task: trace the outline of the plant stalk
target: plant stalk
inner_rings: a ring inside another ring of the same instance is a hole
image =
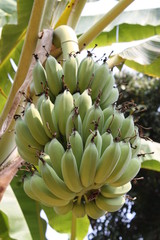
[[[53,44],[58,48],[62,48],[63,59],[65,59],[69,58],[69,54],[71,53],[75,53],[79,51],[79,49],[77,37],[73,29],[70,27],[66,25],[62,25],[58,27],[57,27],[54,32],[53,39]]]
[[[26,36],[21,55],[18,66],[18,69],[15,76],[13,85],[12,86],[10,93],[0,118],[0,130],[12,106],[13,100],[18,90],[23,83],[25,79],[31,62],[32,56],[33,54],[37,43],[39,30],[44,6],[45,2],[45,0],[35,0],[33,6],[30,19],[28,28]]]
[[[83,9],[87,1],[88,0],[76,0],[73,6],[67,22],[67,25],[71,27],[73,29],[75,29],[77,25],[81,15]]]
[[[73,212],[72,214],[72,223],[71,232],[71,236],[70,240],[75,240],[76,238],[76,216],[74,216]]]
[[[95,24],[85,33],[80,36],[78,40],[80,52],[82,50],[103,31],[104,28],[108,26],[111,22],[131,4],[134,0],[120,0],[118,4],[114,7],[107,13]]]

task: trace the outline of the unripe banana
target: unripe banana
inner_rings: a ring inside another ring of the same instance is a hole
[[[34,85],[35,93],[38,95],[44,92],[46,87],[47,87],[47,77],[46,72],[39,59],[38,58],[32,72]]]
[[[66,124],[66,138],[68,142],[69,137],[72,133],[74,131],[78,131],[81,136],[82,134],[82,121],[80,116],[79,113],[78,107],[74,107],[73,111],[72,111],[68,117]]]
[[[38,174],[33,174],[31,178],[31,188],[34,193],[41,203],[42,202],[44,205],[49,206],[53,206],[51,207],[58,206],[63,206],[69,203],[69,200],[63,199],[58,198],[58,197],[50,192],[47,187],[42,177],[37,175]]]
[[[86,202],[85,205],[85,211],[88,216],[93,219],[97,219],[103,216],[104,214],[105,216],[105,211],[101,209],[96,205],[95,201],[89,201],[91,202]]]
[[[90,134],[87,139],[85,145],[85,149],[87,147],[92,140],[94,140],[94,142],[97,148],[98,152],[98,157],[99,159],[101,155],[102,143],[102,138],[98,130],[96,130]]]
[[[103,110],[108,107],[108,106],[113,104],[117,101],[119,97],[119,93],[118,88],[114,87],[116,88],[113,88],[111,92],[110,93],[110,94],[106,100],[101,104],[100,102],[100,105],[101,109]]]
[[[96,171],[96,169],[98,158],[98,151],[94,142],[90,142],[84,151],[82,158],[79,172],[81,181],[83,186],[87,188],[88,187],[94,183],[94,179]]]
[[[111,105],[108,106],[108,107],[103,110],[104,118],[104,122],[106,122],[110,116],[114,114],[115,112],[115,106]]]
[[[94,69],[94,61],[92,57],[93,56],[88,56],[86,57],[81,61],[79,66],[77,75],[78,81],[78,87],[81,93],[82,93],[88,88],[93,77]]]
[[[51,192],[58,197],[62,199],[70,200],[74,198],[75,197],[75,193],[69,190],[68,188],[62,179],[59,178],[59,177],[53,168],[46,163],[45,160],[39,160],[39,166],[42,177],[43,178],[46,185]]]
[[[20,142],[25,145],[28,146],[30,145],[31,147],[36,149],[38,150],[42,150],[43,148],[43,146],[38,143],[35,139],[30,132],[28,127],[25,121],[20,117],[16,120],[15,130],[16,134],[16,135]]]
[[[65,136],[66,132],[66,123],[69,115],[73,109],[74,107],[73,101],[73,97],[69,91],[67,90],[66,89],[63,93],[59,94],[55,101],[55,115],[58,122],[58,126],[61,134],[64,136]]]
[[[100,193],[98,197],[97,197],[95,201],[97,206],[101,209],[108,212],[113,212],[117,211],[123,206],[125,202],[125,198],[124,196],[120,196],[116,198],[107,198],[103,196]]]
[[[93,100],[96,100],[99,94],[100,92],[101,94],[106,84],[108,76],[109,76],[110,72],[110,71],[106,62],[104,61],[102,65],[99,66],[96,70],[94,74],[94,77],[91,83],[91,96]]]
[[[72,212],[73,205],[73,201],[70,201],[67,205],[63,206],[58,206],[54,207],[54,212],[55,210],[56,214],[60,215],[64,215],[70,212],[71,210]]]
[[[138,173],[140,169],[141,165],[141,162],[139,158],[137,157],[133,158],[132,158],[128,165],[127,169],[125,171],[121,177],[114,182],[109,185],[113,186],[121,186],[132,180]]]
[[[96,183],[100,183],[100,184],[106,181],[107,179],[111,174],[115,168],[119,160],[121,152],[120,146],[118,142],[115,142],[108,146],[101,157],[101,158],[98,163],[98,164],[94,181]]]
[[[134,116],[130,115],[128,117],[124,119],[122,124],[120,132],[120,136],[122,140],[124,139],[125,141],[129,141],[129,140],[134,134],[134,122],[133,117]]]
[[[106,183],[109,184],[113,182],[114,182],[121,177],[126,170],[130,161],[131,161],[132,153],[131,148],[129,143],[120,142],[121,154],[118,162],[115,168],[109,177],[108,179],[107,177]]]
[[[102,156],[105,150],[109,145],[113,143],[113,138],[112,134],[106,132],[102,134],[102,141],[101,156]]]
[[[50,157],[52,164],[53,167],[58,176],[62,179],[63,179],[61,167],[61,164],[63,155],[65,152],[63,145],[57,140],[59,139],[53,138],[49,144],[48,149],[48,154]]]
[[[72,213],[77,217],[75,218],[80,218],[84,217],[86,213],[85,210],[85,206],[83,202],[80,200],[79,202],[79,198],[74,204],[73,206]]]
[[[75,93],[75,92],[77,88],[77,77],[78,65],[77,61],[76,56],[72,55],[74,54],[69,54],[69,58],[66,59],[63,64],[64,78],[64,82],[67,87],[72,94]]]
[[[42,101],[40,109],[40,113],[42,120],[44,128],[44,129],[46,133],[49,138],[53,138],[53,137],[55,133],[57,138],[59,136],[59,132],[57,123],[54,110],[54,105],[51,101],[49,97],[47,98],[46,99]]]
[[[31,187],[30,183],[31,185],[31,176],[25,176],[24,179],[23,183],[23,187],[24,191],[28,196],[29,197],[34,200],[37,201],[39,201],[39,198],[37,197],[36,196],[32,190]]]
[[[44,93],[40,95],[37,100],[36,105],[35,105],[39,112],[40,114],[40,110],[42,101],[46,99],[46,97],[45,93]]]
[[[44,147],[44,153],[49,154],[48,151],[49,146],[50,142],[47,142]]]
[[[81,93],[77,92],[73,94],[73,101],[76,102],[80,96],[80,94]],[[76,104],[75,103],[75,105],[76,105]]]
[[[95,103],[87,112],[84,118],[82,126],[82,131],[84,143],[86,142],[88,135],[89,137],[90,131],[94,131],[95,129],[95,128],[99,130],[100,134],[101,134],[104,122],[104,118],[102,108],[101,110],[100,106]],[[97,125],[99,126],[96,126]]]
[[[38,150],[36,154],[36,150],[34,149],[31,151],[32,150],[28,147],[24,145],[23,144],[17,137],[18,136],[15,136],[15,140],[17,147],[19,155],[27,162],[28,162],[37,166],[38,164]]]
[[[87,88],[79,97],[77,100],[76,98],[75,105],[78,106],[79,110],[79,113],[82,120],[82,122],[84,118],[86,114],[86,112],[87,112],[90,107],[91,109],[92,103],[92,99],[90,95],[89,96],[89,91]]]
[[[49,88],[53,95],[56,96],[61,92],[63,87],[62,80],[63,70],[61,66],[54,57],[50,55],[51,56],[48,56],[46,61],[45,63],[45,67],[47,75],[47,80]]]
[[[78,170],[80,167],[81,161],[83,153],[83,141],[81,135],[77,132],[79,131],[73,131],[69,138],[69,142],[71,146],[73,153],[76,159]]]
[[[62,158],[62,166],[61,164],[62,169],[62,173],[64,180],[65,183],[70,190],[76,193],[79,193],[82,189],[84,187],[82,187],[79,175],[76,159],[71,148],[67,149]]]
[[[114,138],[119,136],[120,135],[120,131],[124,118],[124,114],[117,111],[115,111],[115,113],[109,117],[107,121],[106,121],[104,125],[103,132],[107,132],[106,131],[110,133],[111,133]]]
[[[102,186],[101,191],[101,195],[107,198],[114,198],[124,195],[130,191],[132,186],[130,182],[127,183],[123,185],[118,187],[114,187],[107,184]]]
[[[106,78],[106,80],[104,88],[102,89],[102,93],[100,99],[100,104],[103,104],[109,96],[111,91],[112,91],[113,87],[115,83],[115,80],[112,74],[113,73],[109,73],[109,74]]]
[[[31,133],[33,137],[39,144],[44,145],[49,141],[49,137],[46,135],[43,124],[40,114],[33,103],[31,103],[29,107],[28,106],[25,112],[25,118],[24,118]]]

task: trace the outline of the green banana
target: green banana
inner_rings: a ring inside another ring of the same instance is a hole
[[[69,54],[69,58],[65,59],[63,64],[64,78],[64,82],[67,87],[72,94],[76,92],[77,86],[77,77],[78,65],[77,60],[75,55],[71,54]]]
[[[49,55],[45,63],[45,67],[47,76],[47,80],[49,88],[53,95],[56,96],[61,92],[63,88],[62,79],[63,73],[63,69],[62,67],[53,56]]]
[[[111,186],[115,186],[116,187],[121,186],[132,180],[138,173],[140,169],[141,165],[141,162],[139,158],[138,157],[134,157],[134,159],[133,157],[129,163],[127,168],[123,174],[123,175],[120,176],[120,178],[110,184]]]
[[[36,63],[34,67],[32,72],[33,80],[34,85],[35,93],[38,95],[44,92],[47,86],[47,77],[46,72],[39,59],[37,57],[36,61]],[[34,56],[38,57],[36,55]]]
[[[40,114],[37,109],[33,103],[31,103],[29,107],[28,106],[25,112],[24,118],[27,125],[33,137],[39,144],[44,145],[49,141],[49,137],[47,136],[45,132],[44,127]]]
[[[127,168],[130,161],[131,161],[132,153],[131,148],[129,143],[120,142],[121,153],[120,156],[119,160],[115,168],[109,177],[107,178],[106,183],[109,184],[113,182],[114,182],[121,177]]]
[[[34,148],[31,152],[31,149],[27,146],[23,145],[23,143],[16,137],[18,136],[15,136],[15,140],[17,147],[18,152],[19,154],[23,159],[24,160],[27,162],[31,163],[35,165],[38,165],[38,150],[36,154],[36,150]]]
[[[102,93],[100,99],[100,104],[103,104],[109,96],[111,91],[112,91],[113,87],[115,83],[115,80],[112,74],[113,73],[109,73],[109,74],[106,78],[106,82],[104,88],[102,89]]]
[[[49,146],[50,142],[47,142],[44,147],[44,153],[49,154],[48,151]]]
[[[61,165],[62,169],[62,173],[64,180],[65,183],[70,190],[76,193],[79,193],[83,188],[80,179],[77,164],[76,159],[71,148],[70,148],[68,149],[67,149],[62,158],[62,163]]]
[[[42,101],[40,109],[40,113],[42,120],[44,129],[46,133],[49,138],[53,138],[53,137],[56,133],[56,137],[59,137],[59,132],[57,123],[54,110],[54,105],[51,101],[49,97],[48,98],[44,98],[46,99]]]
[[[102,156],[105,150],[109,145],[113,143],[113,138],[112,134],[108,133],[109,132],[104,132],[101,137],[102,137],[102,143],[101,152],[101,156]]]
[[[69,137],[69,142],[71,146],[73,153],[76,159],[78,170],[80,167],[81,161],[83,153],[83,141],[81,136],[78,131],[73,131],[71,135]]]
[[[70,212],[71,210],[72,212],[73,206],[73,201],[70,201],[67,205],[63,206],[58,206],[54,207],[54,212],[55,210],[56,214],[60,215],[64,215]]]
[[[79,172],[81,181],[83,186],[86,188],[87,188],[93,184],[94,183],[94,179],[96,171],[96,168],[98,160],[98,151],[94,142],[90,142],[84,151],[82,158]]]
[[[132,186],[130,182],[127,183],[123,185],[118,187],[114,187],[107,184],[103,185],[101,188],[101,195],[107,198],[114,198],[124,195],[130,191]]]
[[[120,146],[118,142],[115,142],[113,143],[107,147],[100,159],[98,163],[97,169],[95,177],[94,182],[100,184],[104,182],[106,182],[107,179],[111,174],[115,168],[119,160],[121,152]]]
[[[50,141],[48,148],[48,154],[50,157],[52,164],[53,167],[58,176],[62,179],[63,179],[61,167],[61,164],[63,155],[65,152],[63,145],[60,143],[58,139],[54,138]]]
[[[30,132],[28,127],[25,121],[20,116],[16,121],[15,129],[16,135],[20,142],[25,145],[28,146],[30,145],[31,147],[36,149],[38,150],[42,150],[43,148],[43,146],[38,143],[35,139]]]
[[[31,189],[39,200],[41,202],[45,205],[48,206],[53,206],[51,207],[58,206],[63,206],[69,203],[69,200],[63,199],[58,198],[58,197],[50,192],[42,177],[37,175],[38,174],[33,174],[31,178]]]
[[[107,121],[105,122],[103,130],[103,133],[107,131],[108,132],[112,134],[113,138],[119,137],[120,133],[120,131],[124,118],[124,114],[117,111],[115,111],[115,113],[109,117]]]
[[[119,96],[119,92],[117,87],[114,87],[110,93],[108,97],[102,104],[100,102],[100,106],[102,110],[103,110],[108,107],[108,106],[113,104],[118,100]]]
[[[34,200],[37,201],[39,201],[39,198],[35,196],[37,195],[34,194],[34,191],[32,191],[31,186],[31,174],[29,177],[28,175],[24,177],[23,182],[23,187],[24,191],[28,196],[29,197]]]
[[[102,137],[99,132],[100,131],[96,130],[92,132],[88,137],[85,144],[85,149],[91,141],[94,140],[94,142],[97,148],[98,152],[98,157],[99,159],[101,155],[102,143]]]
[[[74,107],[73,111],[72,111],[68,117],[66,124],[66,139],[68,142],[69,137],[72,133],[72,132],[76,130],[77,131],[81,134],[79,135],[82,135],[82,121],[80,116],[79,113],[78,107]]]
[[[67,90],[66,90],[58,96],[55,101],[55,115],[57,120],[60,133],[64,136],[65,136],[66,132],[66,123],[69,116],[74,107],[73,101],[73,97],[71,93]]]
[[[93,100],[96,100],[99,94],[100,92],[101,94],[106,85],[108,78],[109,74],[110,76],[110,71],[106,62],[105,60],[103,63],[103,64],[100,65],[95,71],[93,80],[92,80],[90,88],[91,88],[91,96]]]
[[[128,117],[124,119],[122,124],[120,132],[120,136],[121,140],[129,141],[129,140],[134,134],[134,122],[133,117],[134,116],[130,115]]]
[[[88,216],[93,219],[97,219],[103,216],[104,214],[105,216],[105,211],[101,209],[96,205],[95,201],[89,201],[91,202],[86,202],[85,205],[85,211]]]
[[[110,116],[114,114],[115,112],[115,106],[111,105],[108,106],[108,107],[103,110],[104,118],[104,122],[106,122]]]
[[[80,93],[82,93],[89,87],[90,83],[92,80],[94,72],[94,61],[92,57],[92,55],[91,57],[89,53],[86,57],[81,61],[79,66],[77,75],[78,87],[80,91]]]
[[[39,112],[40,114],[40,110],[42,101],[46,99],[46,94],[44,93],[39,96],[35,105]]]
[[[80,93],[79,92],[75,92],[73,95],[73,101],[76,102],[80,96]]]
[[[84,118],[86,113],[87,112],[90,107],[91,109],[92,103],[92,99],[90,95],[89,94],[89,90],[87,89],[85,90],[83,91],[85,92],[81,92],[83,93],[79,96],[80,97],[76,99],[75,103],[76,107],[77,105],[79,109],[79,113],[82,120],[82,122]]]
[[[100,134],[101,134],[103,127],[104,121],[104,117],[103,112],[99,105],[97,105],[96,103],[87,111],[82,124],[82,131],[84,143],[85,143],[90,133],[90,131],[94,131],[95,129],[95,128],[99,130]],[[96,126],[97,125],[99,126]]]
[[[96,199],[95,202],[98,207],[103,210],[109,212],[113,212],[117,211],[123,206],[125,202],[125,198],[124,196],[120,196],[115,198],[107,198],[103,196],[100,193],[99,195]]]
[[[68,188],[62,179],[61,180],[55,171],[50,165],[45,162],[45,160],[39,160],[39,168],[43,179],[46,185],[50,192],[51,192],[56,196],[59,198],[66,200],[71,200],[75,197],[75,193],[69,190]]]

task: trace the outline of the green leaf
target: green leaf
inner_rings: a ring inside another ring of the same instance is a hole
[[[141,167],[144,168],[151,170],[158,171],[160,171],[160,143],[150,141],[146,141],[142,139],[141,141],[142,147],[141,146],[142,151],[141,151],[144,156],[143,158],[142,156],[142,162]]]
[[[33,200],[26,195],[24,191],[20,180],[20,176],[16,177],[12,180],[11,185],[12,188],[23,213],[25,217],[25,219],[28,225],[30,232],[32,236],[32,239],[36,239],[43,240],[45,239],[46,226],[46,222],[42,219],[40,217],[40,212],[42,208],[40,203],[37,202]],[[27,240],[29,239],[25,238],[23,239],[27,239]]]
[[[0,235],[0,239],[11,240],[15,240],[12,238],[10,238],[9,233],[9,221],[7,215],[1,211],[0,212],[0,224],[1,228]]]
[[[8,231],[9,239],[13,239],[12,238],[17,240],[22,239],[32,240],[32,238],[26,222],[22,211],[18,203],[12,190],[10,186],[9,185],[4,195],[0,204],[0,211],[4,213],[8,218],[8,224],[9,226]],[[7,226],[3,225],[3,229],[1,225],[1,232],[5,231],[6,227]]]
[[[89,48],[93,48],[96,42],[100,46],[105,46],[110,45],[115,42],[126,42],[136,40],[144,39],[154,35],[160,33],[160,19],[159,17],[160,3],[153,1],[148,8],[143,6],[140,2],[134,2],[117,17],[106,27],[103,31],[89,46]],[[96,1],[94,2],[89,2],[86,4],[76,30],[78,36],[84,33],[100,19],[101,19],[103,15],[114,7],[118,3],[115,1],[111,1],[106,4],[104,1]]]
[[[43,208],[48,218],[49,224],[53,229],[60,233],[71,233],[72,218],[72,214],[70,211],[68,214],[64,215],[58,215],[53,211],[55,210],[45,207]],[[79,240],[83,240],[85,236],[86,236],[88,232],[89,224],[90,224],[87,216],[83,217],[85,218],[80,218],[75,221],[77,221],[76,226],[76,238]]]
[[[0,67],[0,73],[1,77],[0,82],[0,87],[7,96],[8,96],[11,87],[11,83],[8,77],[8,73],[13,79],[15,74],[15,73],[12,66],[11,67],[10,59],[14,60],[15,64],[18,64],[19,59],[25,36],[25,34],[29,19],[32,7],[33,1],[34,0],[30,0],[26,1],[19,0],[17,1],[18,17],[18,23],[17,25],[11,24],[7,24],[3,27],[2,32],[2,34],[0,42],[0,56],[1,60]],[[2,95],[0,95],[0,103],[1,101],[0,110],[0,114],[2,110],[6,101]]]
[[[128,66],[138,71],[148,75],[153,76],[159,77],[160,75],[160,67],[159,69],[160,61],[160,35],[156,35],[144,40],[138,41],[128,42],[124,43],[118,48],[116,44],[112,46],[118,49],[118,53],[112,57],[108,60],[108,64],[112,67],[119,64],[124,63]]]
[[[6,24],[9,23],[16,23],[17,19],[16,8],[16,0],[4,0],[6,1],[0,0],[0,27],[1,27]]]

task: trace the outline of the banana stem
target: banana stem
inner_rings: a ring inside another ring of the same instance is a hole
[[[74,214],[72,212],[72,221],[71,234],[71,239],[69,240],[75,240],[76,238],[76,218]]]
[[[69,54],[71,53],[75,53],[79,51],[78,42],[76,34],[72,28],[66,25],[62,25],[55,29],[53,37],[53,44],[58,48],[62,47],[63,59],[65,59],[69,58]]]
[[[82,50],[93,40],[102,32],[104,28],[108,26],[121,12],[131,4],[134,0],[122,0],[106,14],[95,24],[85,33],[79,37],[78,41],[79,43],[79,47],[80,51]]]

